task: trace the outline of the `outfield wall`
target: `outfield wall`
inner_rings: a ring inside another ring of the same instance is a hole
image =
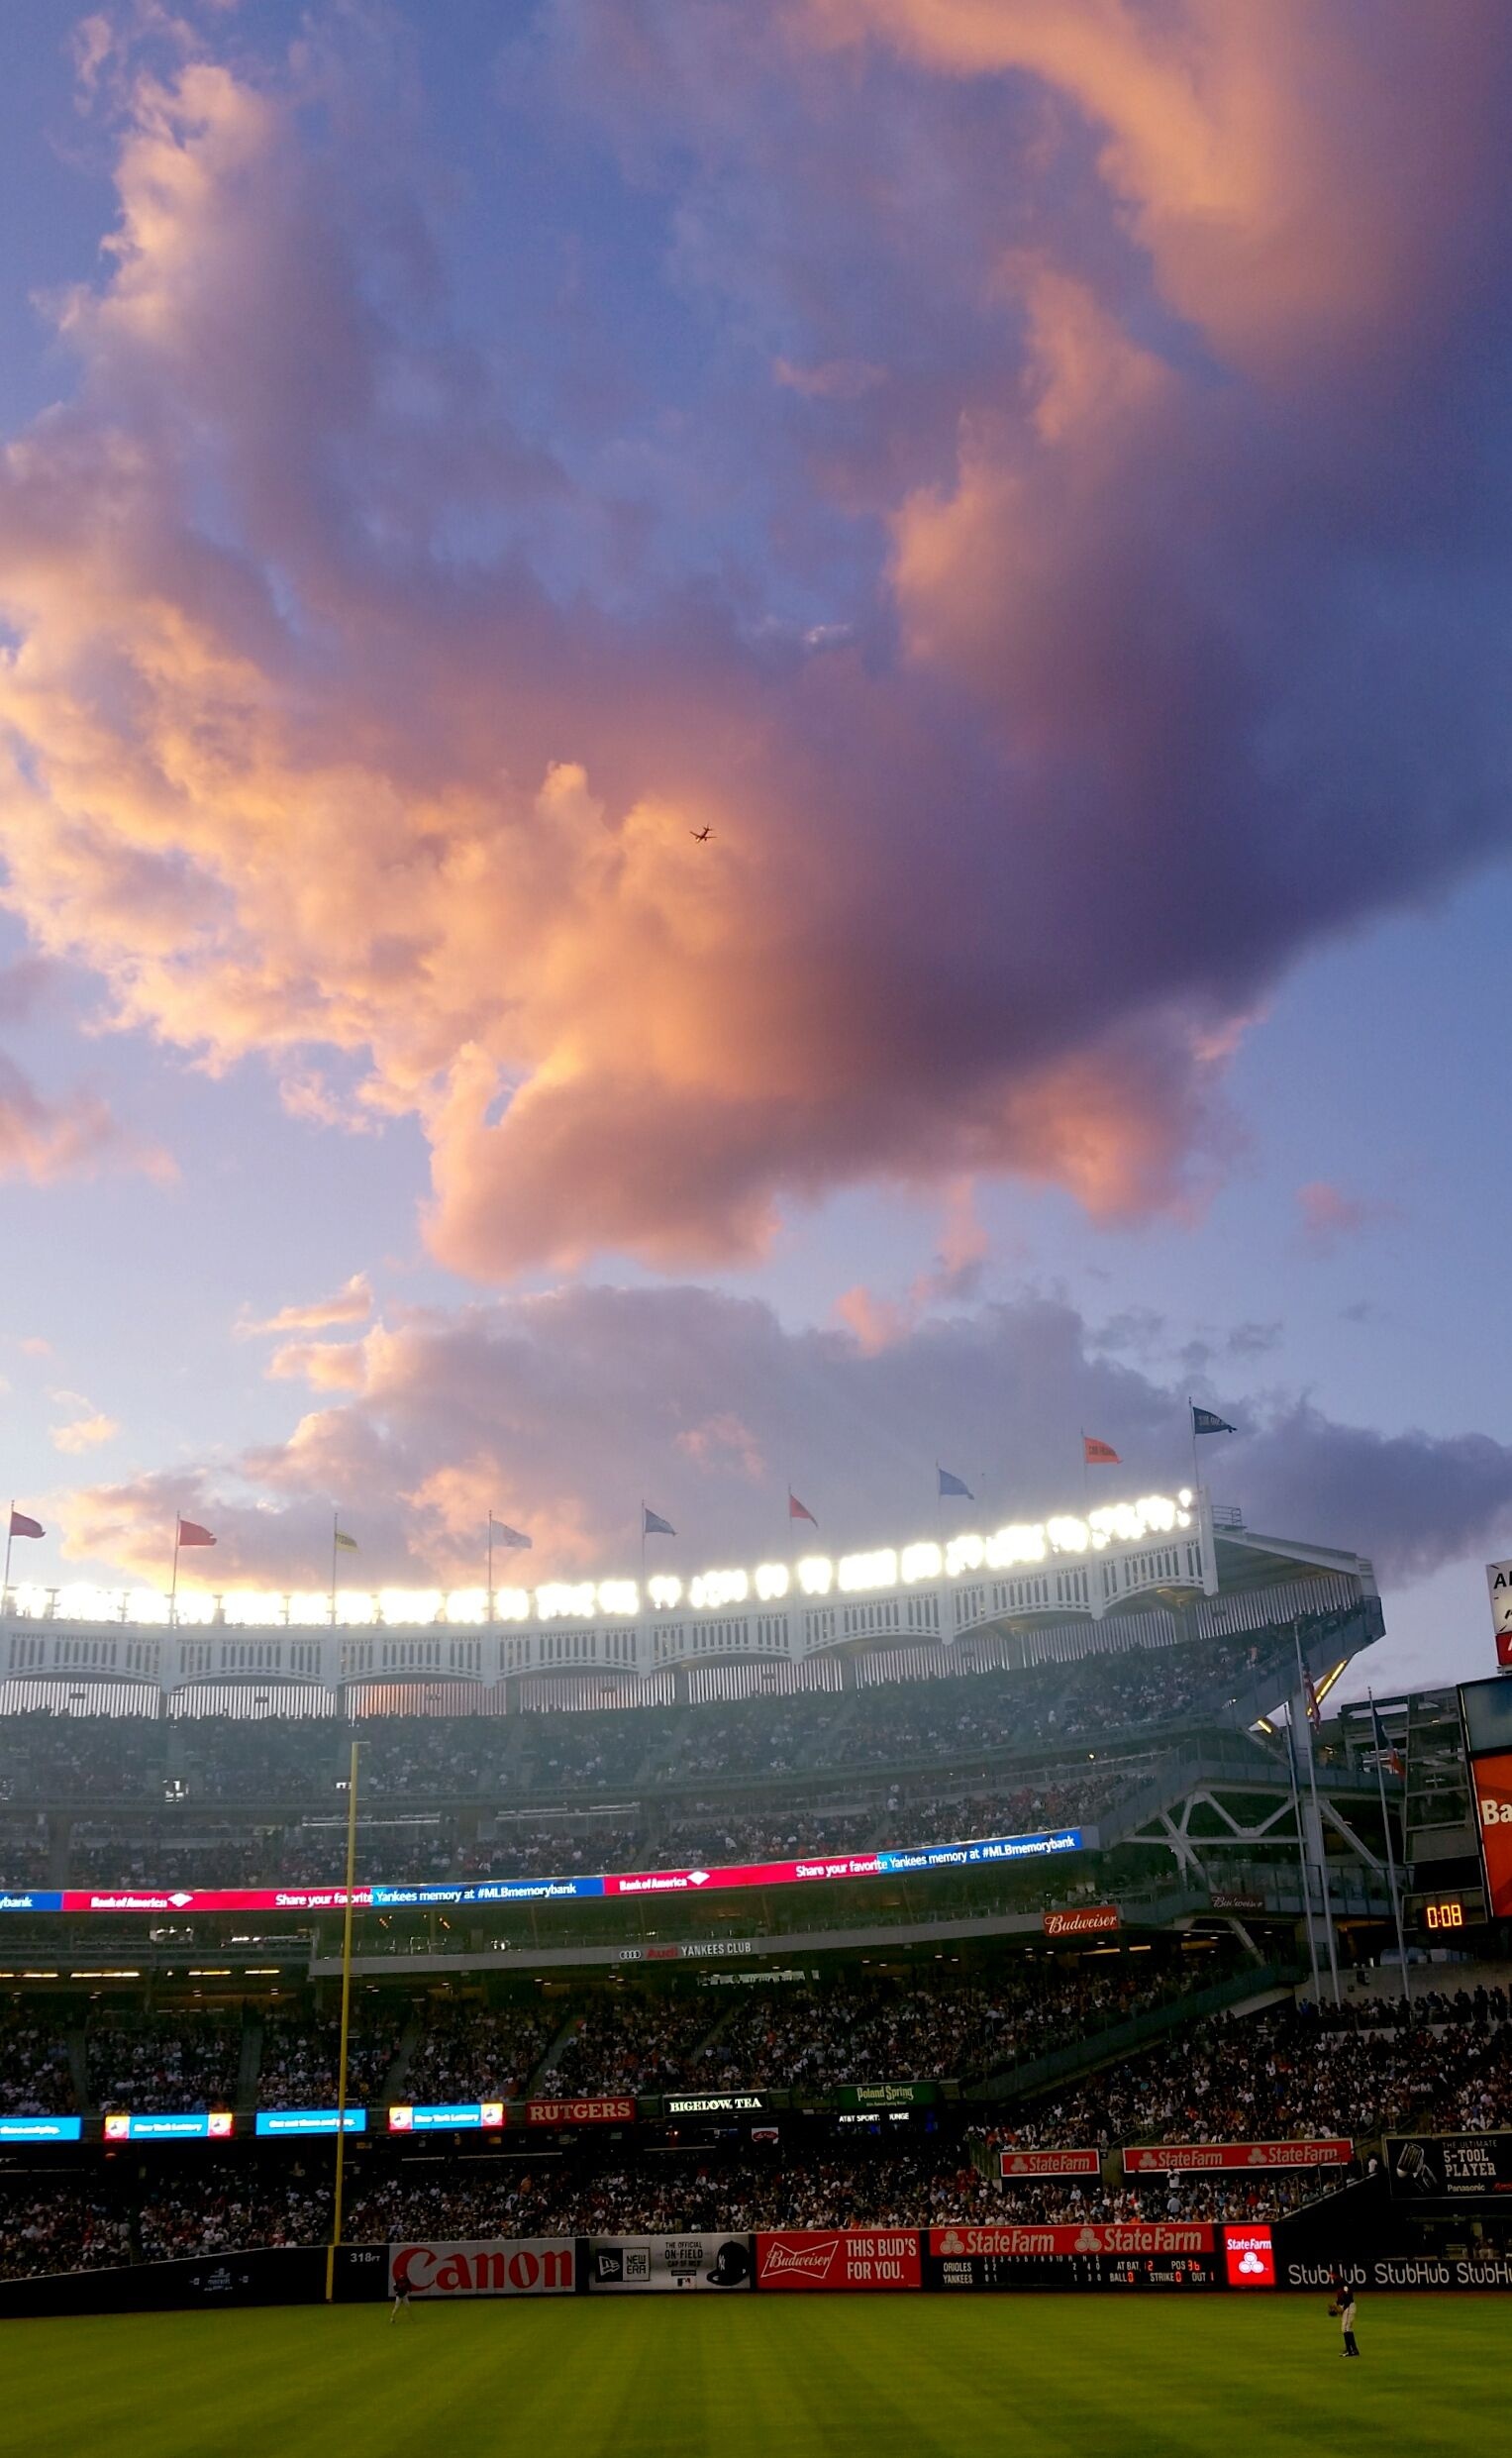
[[[766,2231],[703,2231],[625,2237],[414,2240],[390,2246],[341,2246],[336,2256],[335,2302],[376,2304],[402,2294],[412,2304],[600,2294],[1114,2292],[1169,2293],[1325,2291],[1341,2276],[1365,2291],[1512,2292],[1512,2250],[1439,2253],[1383,2229],[1373,2244],[1346,2226],[1337,2244],[1312,2224],[1173,2221]],[[326,2301],[327,2252],[306,2248],[272,2248],[0,2283],[0,2318],[307,2304]]]

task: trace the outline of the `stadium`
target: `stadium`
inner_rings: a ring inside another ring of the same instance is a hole
[[[1330,1692],[1384,1626],[1370,1564],[1350,1551],[1274,1537],[1187,1489],[1036,1525],[702,1576],[460,1593],[184,1594],[16,1589],[5,1600],[0,1778],[6,2006],[0,2036],[0,2312],[83,2316],[347,2304],[394,2310],[647,2294],[1055,2291],[1242,2301],[1248,2291],[1512,2286],[1512,2099],[1505,1922],[1485,1896],[1461,1702],[1453,1690],[1334,1710]]]

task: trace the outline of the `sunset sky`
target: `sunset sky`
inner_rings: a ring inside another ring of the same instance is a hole
[[[634,1568],[642,1497],[676,1525],[668,1570],[785,1553],[789,1482],[838,1549],[936,1531],[935,1462],[975,1485],[988,1523],[1081,1500],[1080,1428],[1120,1449],[1100,1499],[1183,1482],[1189,1394],[1236,1421],[1202,1467],[1256,1527],[1371,1554],[1388,1606],[1375,1688],[1492,1670],[1483,1561],[1512,1549],[1507,1274],[1512,802],[1512,12],[1473,0],[27,0],[0,13],[0,1369],[8,1485],[49,1527],[17,1574],[165,1583],[175,1509],[215,1528],[214,1582],[320,1583],[338,1503],[372,1584],[480,1579],[488,1509],[534,1534],[529,1575]]]

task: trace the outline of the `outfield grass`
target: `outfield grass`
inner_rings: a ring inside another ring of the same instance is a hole
[[[385,2306],[0,2322],[0,2450],[41,2458],[757,2458],[857,2451],[860,2458],[1141,2458],[1144,2452],[1261,2458],[1311,2445],[1333,2458],[1493,2450],[1504,2441],[1509,2381],[1507,2304],[1496,2301],[1394,2297],[1361,2301],[1361,2362],[1345,2363],[1322,2297],[1184,2300],[1107,2297],[702,2297],[417,2304],[391,2328]]]

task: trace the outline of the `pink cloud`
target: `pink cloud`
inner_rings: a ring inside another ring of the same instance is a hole
[[[213,1527],[220,1544],[191,1570],[207,1585],[322,1586],[329,1577],[332,1496],[360,1544],[355,1583],[473,1584],[481,1579],[489,1508],[534,1535],[534,1550],[506,1567],[531,1582],[566,1571],[631,1571],[638,1560],[638,1495],[647,1490],[679,1530],[665,1564],[686,1573],[717,1562],[762,1559],[784,1519],[787,1477],[821,1521],[831,1551],[934,1532],[936,1458],[987,1474],[978,1501],[983,1522],[1073,1505],[1080,1499],[1079,1426],[1094,1424],[1124,1456],[1122,1492],[1166,1488],[1186,1443],[1188,1374],[1169,1385],[1100,1344],[1097,1330],[1066,1304],[1032,1297],[930,1318],[869,1355],[846,1331],[786,1331],[767,1306],[703,1290],[576,1287],[414,1321],[381,1336],[364,1389],[304,1416],[287,1436],[216,1469],[203,1465],[47,1497],[66,1556],[165,1584],[175,1508]],[[1223,1497],[1241,1502],[1254,1526],[1370,1553],[1384,1572],[1413,1577],[1500,1537],[1512,1520],[1512,1449],[1473,1432],[1450,1438],[1342,1425],[1284,1394],[1242,1407],[1218,1389],[1211,1396],[1249,1429],[1225,1456]],[[738,1392],[741,1438],[768,1464],[759,1476],[732,1475],[728,1442],[691,1451],[684,1436],[729,1414]]]
[[[765,1474],[765,1460],[760,1444],[741,1418],[732,1411],[723,1411],[697,1426],[674,1435],[675,1449],[702,1467],[731,1469],[755,1483]]]
[[[240,1322],[236,1328],[239,1336],[273,1335],[302,1330],[316,1330],[338,1325],[365,1322],[371,1314],[373,1300],[370,1280],[360,1271],[350,1278],[336,1292],[313,1301],[286,1305],[264,1320]]]
[[[93,1177],[103,1168],[125,1166],[164,1181],[175,1174],[172,1162],[160,1149],[138,1141],[119,1124],[103,1101],[82,1091],[52,1103],[40,1095],[14,1064],[0,1054],[0,1178],[22,1178],[43,1186],[73,1177]]]
[[[272,1380],[303,1380],[318,1389],[359,1389],[366,1376],[364,1344],[306,1341],[282,1343],[271,1355],[265,1372]]]
[[[1007,1172],[1066,1188],[1099,1220],[1193,1212],[1225,1165],[1222,1079],[1237,1021],[1317,938],[1483,859],[1503,842],[1500,679],[1490,669],[1485,507],[1445,508],[1443,468],[1480,466],[1483,334],[1499,327],[1506,239],[1496,74],[1512,32],[1475,9],[1440,42],[1294,0],[1261,11],[818,0],[807,15],[696,11],[664,37],[702,74],[639,104],[653,132],[683,108],[737,202],[756,180],[776,222],[756,271],[774,300],[812,193],[855,216],[899,359],[924,237],[956,274],[955,347],[908,375],[837,333],[783,349],[782,419],[829,421],[825,451],[761,464],[751,492],[779,567],[706,578],[721,559],[638,503],[624,518],[525,436],[458,328],[421,191],[374,139],[373,59],[332,116],[321,44],[239,74],[179,30],[172,64],[151,77],[91,35],[80,62],[123,96],[119,217],[100,280],[62,305],[77,386],[0,460],[0,610],[19,647],[0,666],[0,851],[37,952],[94,968],[117,1018],[221,1070],[259,1056],[312,1122],[419,1121],[432,1151],[427,1235],[440,1262],[484,1280],[617,1249],[663,1269],[760,1256],[786,1210],[860,1180],[910,1187]],[[945,240],[849,179],[873,132],[857,44],[916,81],[913,149]],[[106,1147],[99,1114],[37,1114],[0,1078],[0,1162],[45,1178]],[[1006,167],[966,228],[950,208],[954,124],[924,107],[970,78]],[[692,499],[722,505],[730,486],[682,412]],[[848,291],[818,217],[804,304]],[[722,85],[714,71],[733,41],[760,73]],[[1038,149],[1021,141],[1024,90],[1043,107]],[[833,573],[813,541],[843,528]]]
[[[69,1422],[50,1428],[50,1438],[54,1448],[60,1453],[77,1455],[112,1440],[120,1431],[119,1423],[101,1411],[92,1411]]]
[[[1353,1238],[1397,1218],[1396,1207],[1389,1202],[1349,1194],[1331,1181],[1317,1180],[1298,1187],[1296,1199],[1301,1217],[1302,1240],[1309,1252],[1321,1258],[1332,1254],[1342,1241]]]

